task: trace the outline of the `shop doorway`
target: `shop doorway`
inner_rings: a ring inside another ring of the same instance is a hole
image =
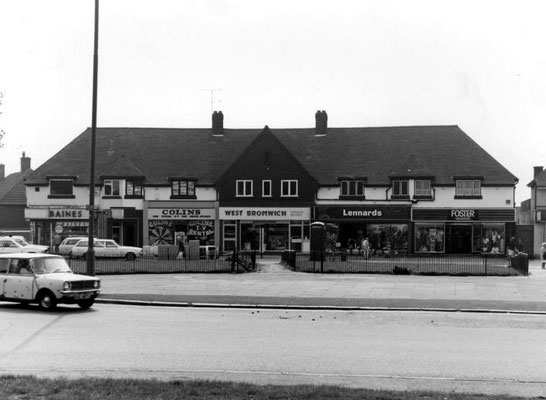
[[[472,253],[472,225],[449,225],[447,229],[446,252],[453,254],[468,254]]]
[[[289,248],[289,223],[241,223],[241,250],[256,250],[262,253],[269,251],[281,251]]]

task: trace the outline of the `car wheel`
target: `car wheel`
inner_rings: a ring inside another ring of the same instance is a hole
[[[125,258],[126,258],[127,261],[132,261],[136,259],[136,255],[133,253],[127,253]]]
[[[94,299],[83,299],[85,300],[81,300],[77,301],[78,306],[83,309],[87,309],[91,307],[94,303]]]
[[[55,309],[57,304],[56,298],[55,297],[51,292],[47,291],[44,291],[39,295],[38,300],[38,304],[40,308],[41,309],[45,311],[50,311]]]

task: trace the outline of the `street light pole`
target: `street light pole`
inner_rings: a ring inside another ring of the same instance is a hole
[[[98,30],[99,26],[98,22],[99,18],[99,0],[95,0],[95,12],[94,35],[93,71],[93,87],[92,110],[91,148],[90,153],[91,156],[90,167],[89,200],[89,231],[88,240],[87,263],[87,274],[93,276],[95,275],[95,266],[94,235],[95,225],[94,221],[95,215],[95,159],[96,137],[97,107],[97,91],[98,69]]]

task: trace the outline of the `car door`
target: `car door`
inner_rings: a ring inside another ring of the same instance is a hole
[[[114,241],[110,240],[106,240],[105,243],[106,248],[106,252],[107,252],[109,257],[122,257],[123,255],[120,248]]]
[[[106,253],[106,249],[105,244],[103,240],[95,240],[94,245],[95,258],[96,257],[106,257],[109,255]]]
[[[5,298],[19,300],[33,300],[33,290],[35,277],[29,265],[29,261],[25,259],[12,258],[9,264],[7,273],[3,278],[3,290]]]

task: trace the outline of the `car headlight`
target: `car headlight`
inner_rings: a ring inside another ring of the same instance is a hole
[[[63,290],[67,291],[71,289],[71,283],[69,282],[64,282],[63,286]]]
[[[100,281],[96,280],[98,281],[94,281],[94,288],[99,288],[100,286]]]

